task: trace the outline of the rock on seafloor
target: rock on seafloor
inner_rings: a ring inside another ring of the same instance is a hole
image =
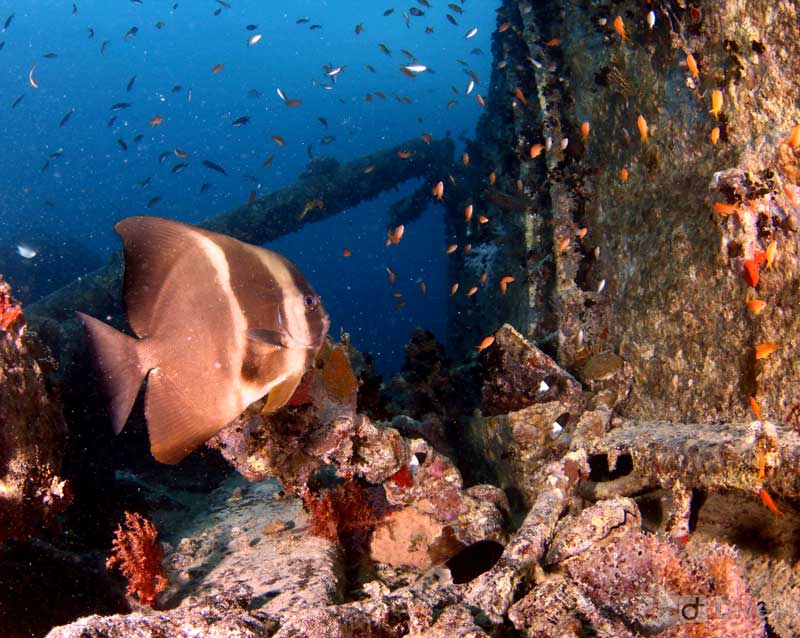
[[[159,613],[147,613],[136,612],[126,615],[85,617],[67,626],[55,628],[48,634],[48,638],[153,638],[157,636],[176,638],[196,638],[200,636],[211,638],[265,638],[272,635],[277,625],[275,621],[255,613],[248,612],[247,608],[252,598],[252,593],[246,586],[242,585],[225,592],[205,597],[192,606]]]
[[[306,529],[307,517],[298,498],[285,495],[275,481],[267,480],[257,483],[247,483],[238,476],[224,482],[209,498],[209,509],[181,525],[184,535],[170,533],[169,540],[173,550],[167,552],[164,563],[173,576],[170,586],[161,599],[163,606],[179,603],[181,607],[193,606],[198,599],[208,595],[219,595],[235,586],[246,585],[252,593],[251,609],[259,609],[272,614],[277,618],[285,618],[300,611],[342,601],[343,577],[342,553],[337,545],[319,537],[309,535]]]
[[[0,449],[3,453],[0,468],[0,543],[11,539],[26,540],[43,528],[53,523],[56,515],[68,505],[71,499],[69,485],[59,477],[66,438],[66,427],[59,398],[46,379],[46,373],[56,364],[29,331],[21,307],[11,298],[11,287],[0,277]]]

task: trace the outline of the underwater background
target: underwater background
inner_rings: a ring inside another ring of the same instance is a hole
[[[491,64],[489,38],[495,19],[493,4],[476,0],[464,4],[404,7],[372,2],[140,1],[37,1],[0,4],[0,18],[6,26],[0,33],[0,134],[5,146],[0,161],[0,268],[22,302],[30,303],[106,263],[121,244],[112,227],[122,217],[147,213],[195,223],[294,182],[312,158],[331,157],[342,163],[421,135],[454,137],[459,157],[482,111],[474,96],[488,87],[476,85],[469,96],[470,71],[487,84]],[[332,319],[331,335],[347,330],[357,348],[374,353],[377,370],[385,375],[400,368],[403,345],[416,325],[446,339],[446,238],[441,208],[433,204],[397,246],[384,247],[390,204],[420,186],[421,179],[268,245],[293,260],[322,297]],[[400,67],[418,64],[428,69],[406,76]],[[387,266],[398,274],[394,290],[387,285]],[[406,306],[396,309],[392,291],[402,292]],[[202,164],[205,159],[226,170],[226,176]],[[277,92],[302,104],[289,107]],[[286,146],[279,146],[271,137],[280,135]]]

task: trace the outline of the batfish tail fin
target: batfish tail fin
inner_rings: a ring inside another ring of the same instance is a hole
[[[142,365],[139,354],[140,341],[121,332],[97,319],[82,313],[76,312],[88,336],[93,350],[98,379],[102,385],[110,405],[110,413],[114,432],[118,434],[124,427],[149,368]]]

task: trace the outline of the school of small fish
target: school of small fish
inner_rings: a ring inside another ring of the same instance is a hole
[[[474,67],[487,58],[474,44],[483,29],[470,23],[471,1],[459,0],[450,3],[413,0],[414,6],[377,8],[371,2],[364,5],[346,33],[337,28],[334,38],[352,38],[360,49],[356,58],[342,46],[343,59],[319,60],[318,75],[306,79],[306,88],[278,66],[271,71],[277,80],[271,88],[244,86],[221,124],[231,130],[241,130],[256,148],[260,170],[281,170],[281,159],[300,146],[313,161],[315,148],[337,150],[337,141],[347,136],[335,114],[312,112],[309,103],[320,104],[313,92],[329,93],[337,96],[338,104],[394,101],[403,105],[414,105],[426,95],[418,78],[431,83],[438,73],[429,61],[409,50],[418,37],[429,37],[435,42],[437,33],[450,28],[464,47],[453,54],[455,73],[464,73],[464,81],[445,82],[444,89],[453,93],[440,105],[444,112],[459,106],[479,113],[487,104],[479,91],[485,86]],[[264,55],[265,66],[270,66],[268,48],[273,45],[267,27],[235,2],[208,0],[210,18],[241,20],[241,37],[231,43],[229,55],[216,53],[195,71],[205,78],[173,77],[157,92],[158,106],[153,107],[152,83],[163,71],[131,60],[115,86],[93,85],[93,100],[108,95],[107,117],[101,121],[110,145],[126,165],[147,160],[152,172],[133,179],[130,208],[164,213],[177,203],[171,191],[187,175],[200,173],[206,180],[199,185],[199,193],[213,195],[229,187],[231,179],[240,178],[250,184],[247,202],[254,203],[262,186],[257,167],[249,174],[199,149],[193,139],[170,137],[187,111],[200,114],[208,89],[200,85],[218,86],[238,71],[238,57]],[[89,23],[91,11],[82,11],[80,1],[67,5],[64,18],[78,21],[84,45],[95,49],[99,64],[125,59],[127,50],[148,38],[148,44],[186,26],[182,3],[169,2],[158,8],[161,19],[148,23],[143,21],[113,33],[108,25]],[[68,50],[48,50],[45,44],[27,68],[27,82],[10,104],[11,109],[33,108],[39,95],[47,93],[53,75],[62,72],[70,57]],[[319,133],[313,140],[299,139],[296,131],[280,130],[280,117],[266,124],[262,111],[279,113],[282,107],[304,113]],[[328,26],[311,15],[287,15],[283,8],[273,14],[300,38],[305,30],[325,36]],[[81,127],[86,125],[86,107],[66,103],[53,126],[72,133],[78,142]],[[2,24],[0,47],[13,46],[21,22],[30,24],[31,16],[19,9],[11,11]],[[371,88],[359,98],[353,95],[351,77],[362,75],[353,71],[357,65],[384,84],[383,88]],[[490,218],[478,211],[478,203],[464,202],[468,234],[490,224]],[[49,151],[39,174],[58,174],[59,162],[68,161],[71,149],[67,146],[55,154]],[[298,221],[326,208],[322,197],[312,197],[295,213]],[[378,23],[391,25],[394,41],[369,42],[370,32]],[[386,247],[400,243],[406,228],[401,225],[386,230]],[[443,202],[451,175],[433,185],[434,199]],[[474,285],[464,286],[466,296],[475,296],[486,282],[486,274]],[[20,243],[17,253],[25,259],[33,259],[37,252]],[[420,133],[424,142],[430,144],[435,136],[451,133],[439,130]],[[398,151],[397,162],[416,159],[413,150]],[[154,0],[129,0],[133,5],[154,7]],[[426,282],[412,278],[424,297],[428,293]],[[503,294],[515,277],[506,275],[500,284]],[[338,247],[343,258],[354,255],[350,248]],[[469,166],[469,153],[461,155],[462,165]],[[508,21],[499,27],[501,33],[511,29]],[[415,116],[419,126],[424,126],[424,115]],[[362,172],[370,175],[376,167],[369,165]],[[315,56],[313,40],[306,55]],[[472,244],[466,243],[461,250],[470,252]],[[399,308],[406,304],[403,298],[394,305]]]

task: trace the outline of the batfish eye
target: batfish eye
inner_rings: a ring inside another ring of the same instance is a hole
[[[304,302],[307,309],[312,310],[316,308],[318,304],[318,301],[316,297],[312,295],[306,295],[304,298]]]

